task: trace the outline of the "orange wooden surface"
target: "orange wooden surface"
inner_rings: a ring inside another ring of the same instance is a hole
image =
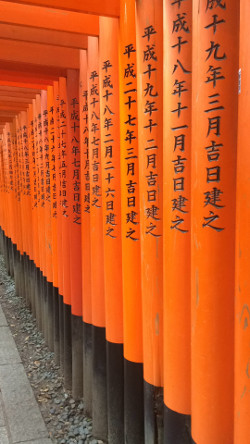
[[[98,18],[90,14],[87,15],[69,11],[63,11],[40,7],[38,6],[32,6],[26,7],[25,5],[9,2],[1,1],[0,16],[0,21],[4,23],[15,24],[40,28],[58,30],[71,32],[90,35],[98,35],[99,24],[98,23]]]
[[[89,206],[90,204],[90,234],[91,256],[91,284],[92,324],[98,327],[105,327],[105,303],[104,280],[104,243],[103,226],[102,203],[102,181],[101,158],[100,103],[99,68],[98,37],[88,37],[88,50],[87,55],[88,67],[87,71],[88,93],[88,112],[89,134],[89,165],[90,187]]]
[[[50,85],[47,90],[47,99],[46,108],[43,114],[43,123],[44,145],[44,201],[45,223],[45,248],[47,280],[52,283],[53,281],[53,269],[52,232],[51,209],[51,189],[50,178],[51,158],[50,160],[51,144],[50,140],[51,138],[51,132],[54,132],[49,123],[49,111],[53,105],[53,89]]]
[[[70,2],[67,0],[17,0],[16,3],[28,5],[34,5],[65,10],[70,10],[83,13],[118,17],[119,15],[119,3],[115,0],[104,0],[100,2],[99,0],[85,0],[84,2],[77,0],[71,0]]]
[[[54,284],[59,290],[60,295],[63,295],[63,269],[62,238],[62,218],[61,195],[61,179],[60,164],[61,160],[60,151],[60,107],[59,86],[59,82],[54,82],[53,87],[54,109],[54,119],[55,123],[54,127],[55,135],[55,154],[56,182],[56,196],[53,196],[52,203],[56,198],[56,224],[54,221],[54,213],[52,213],[53,219],[53,244],[56,248],[55,252],[55,256],[57,256],[57,281],[54,276]],[[53,268],[53,273],[56,272],[56,268]]]
[[[89,162],[89,139],[88,116],[88,95],[87,72],[87,51],[80,51],[80,84],[79,91],[80,113],[80,137],[81,149],[80,147],[81,155],[81,185],[82,207],[82,226],[81,224],[82,231],[81,235],[82,243],[81,245],[82,249],[82,299],[83,319],[85,323],[92,323],[91,291],[91,254],[90,231],[90,185]]]
[[[191,414],[191,291],[190,264],[191,244],[190,240],[191,218],[191,190],[190,186],[191,174],[191,127],[192,69],[192,1],[188,0],[179,5],[164,1],[164,42],[163,46],[164,68],[164,103],[163,118],[164,122],[163,169],[164,228],[163,263],[164,295],[164,401],[168,408],[183,414]],[[178,26],[178,15],[185,20],[183,27]],[[181,69],[179,62],[186,69],[186,73]],[[178,68],[175,70],[176,63]]]
[[[102,152],[101,160],[102,166],[103,210],[104,246],[105,298],[106,322],[106,336],[108,341],[116,343],[123,343],[123,309],[122,286],[122,263],[121,240],[121,200],[120,177],[120,139],[119,116],[119,71],[118,48],[118,20],[109,18],[100,17],[100,35],[99,46],[100,99],[101,148]]]
[[[33,104],[31,104],[28,109],[28,129],[29,157],[30,191],[30,203],[31,213],[30,217],[31,221],[31,227],[30,238],[31,236],[30,245],[30,259],[34,261],[35,255],[35,247],[36,245],[34,241],[34,230],[35,230],[34,226],[35,222],[34,209],[34,197],[36,184],[35,165],[34,166],[35,158],[35,151],[34,128],[34,121],[33,108]]]
[[[120,138],[121,156],[121,187],[122,191],[121,198],[122,244],[123,286],[124,339],[124,354],[125,358],[133,362],[143,362],[142,349],[142,312],[141,289],[141,255],[140,232],[140,206],[139,183],[138,144],[137,105],[136,50],[135,2],[135,1],[120,0],[120,43],[119,47],[120,59]],[[129,116],[135,118],[133,127],[128,124]],[[133,66],[133,71],[129,71],[128,66]]]
[[[237,192],[236,209],[236,250],[235,254],[236,264],[235,301],[235,348],[234,369],[235,377],[234,381],[235,385],[234,396],[234,444],[248,444],[250,437],[250,429],[249,418],[250,410],[249,361],[249,345],[250,341],[249,324],[250,319],[249,298],[250,281],[249,276],[250,251],[249,224],[250,211],[249,204],[249,182],[250,162],[248,146],[248,138],[249,126],[248,119],[250,107],[249,93],[250,77],[249,55],[250,45],[248,36],[249,28],[250,5],[248,1],[242,0],[240,7],[240,26],[239,83],[238,139],[237,154]]]
[[[163,148],[162,100],[163,80],[162,75],[163,67],[162,58],[163,54],[162,49],[163,42],[162,3],[157,0],[142,0],[137,8],[137,72],[138,106],[139,159],[141,226],[141,265],[143,321],[143,346],[144,378],[147,382],[156,386],[162,386],[163,336],[163,301],[162,238],[163,234],[162,217],[162,162]]]
[[[85,35],[69,32],[51,30],[36,28],[28,26],[24,26],[5,24],[1,23],[0,28],[0,39],[6,39],[10,40],[23,41],[46,44],[47,45],[59,46],[71,48],[83,49],[87,49],[87,36]]]
[[[235,232],[235,199],[238,79],[238,35],[239,3],[235,2],[210,2],[194,0],[193,5],[193,43],[192,142],[192,219],[191,256],[192,334],[191,338],[192,350],[192,434],[194,441],[202,444],[233,443],[234,345],[234,304]]]
[[[37,222],[39,250],[38,266],[42,272],[44,270],[44,266],[43,257],[44,259],[43,250],[43,241],[42,230],[44,230],[44,224],[43,215],[41,207],[42,185],[42,180],[43,158],[42,131],[41,114],[41,96],[37,94],[36,99],[36,148],[37,169],[38,185],[38,189],[37,212]]]
[[[78,316],[82,316],[82,274],[81,251],[81,187],[80,164],[80,158],[79,103],[79,71],[69,70],[67,74],[67,90],[68,112],[68,149],[67,153],[68,173],[69,173],[68,182],[69,221],[70,231],[70,267],[71,300],[72,314]]]
[[[79,51],[76,49],[66,48],[40,44],[36,43],[12,41],[7,39],[1,39],[0,56],[0,60],[25,63],[29,64],[30,63],[39,65],[63,67],[75,69],[79,68]],[[2,74],[0,78],[2,81]]]
[[[39,246],[38,223],[38,204],[40,189],[40,183],[38,163],[39,156],[38,139],[37,116],[37,108],[36,99],[34,99],[32,104],[33,110],[33,123],[34,141],[34,145],[33,172],[34,184],[33,182],[34,187],[33,202],[33,238],[35,255],[34,256],[34,261],[37,267],[39,267],[39,263],[40,251]]]
[[[58,152],[57,153],[58,136],[57,123],[56,118],[55,95],[54,96],[55,88],[53,87],[48,87],[48,114],[49,136],[49,149],[50,183],[50,205],[51,227],[51,238],[52,260],[52,277],[53,285],[58,288],[58,257],[57,220],[58,216],[57,199],[57,186],[56,177],[57,171],[56,167]]]
[[[69,168],[67,154],[69,149],[68,142],[68,108],[67,93],[66,78],[59,78],[59,105],[60,123],[59,127],[60,133],[60,155],[61,185],[61,194],[60,201],[61,199],[62,222],[62,244],[61,242],[62,253],[63,286],[63,299],[65,304],[70,305],[71,301],[70,266],[71,268],[70,259],[70,231],[69,216],[68,185],[69,179],[70,181],[68,170]]]

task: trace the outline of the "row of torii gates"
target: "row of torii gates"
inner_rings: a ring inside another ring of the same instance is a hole
[[[112,444],[187,444],[250,444],[250,329],[250,234],[250,174],[249,135],[250,96],[249,32],[250,4],[249,0],[70,0],[18,1],[0,1],[0,210],[1,246],[9,272],[15,278],[17,292],[26,299],[63,372],[66,387],[72,388],[74,397],[84,397],[85,412],[93,417],[93,435]]]

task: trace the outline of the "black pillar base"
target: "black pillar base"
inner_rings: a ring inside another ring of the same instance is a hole
[[[123,344],[112,343],[107,341],[107,392],[108,432],[108,440],[109,444],[120,444],[124,443],[124,377]]]
[[[86,415],[92,417],[92,387],[93,383],[92,379],[93,375],[93,354],[92,331],[92,325],[84,322],[83,337],[83,383],[84,405],[84,411]]]
[[[106,345],[105,328],[98,327],[92,326],[93,354],[93,390],[92,397],[93,395],[92,405],[93,427],[93,435],[97,438],[104,440],[107,440],[108,434],[107,409],[107,380],[106,357]]]
[[[156,387],[144,381],[144,415],[145,439],[145,444],[162,444],[163,442],[163,389],[160,387]]]
[[[59,317],[59,297],[58,288],[54,287],[53,288],[53,305],[54,303],[53,310],[53,333],[54,345],[55,361],[57,365],[60,365],[60,331],[59,326],[60,328]]]
[[[78,316],[72,314],[71,317],[72,341],[72,394],[73,398],[78,399],[82,398],[83,394],[83,325],[82,318]]]
[[[191,435],[191,419],[190,415],[185,415],[174,411],[170,409],[164,405],[164,444],[192,444]]]
[[[71,306],[69,305],[63,304],[64,318],[64,384],[66,389],[71,390],[72,388],[72,345],[71,322]]]
[[[143,379],[143,364],[139,363],[135,363],[124,359],[124,419],[125,439],[125,443],[140,444],[144,442],[144,402]]]
[[[64,309],[63,296],[59,294],[59,331],[60,339],[59,337],[60,345],[60,367],[63,374],[64,371]]]
[[[48,310],[47,315],[48,316],[47,323],[47,332],[48,346],[51,351],[54,351],[54,330],[53,321],[54,317],[53,313],[54,309],[54,303],[53,299],[54,295],[53,292],[53,285],[52,283],[47,281],[47,286],[46,284],[47,292],[47,306]]]

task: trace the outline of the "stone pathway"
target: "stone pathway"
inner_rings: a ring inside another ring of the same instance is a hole
[[[48,437],[48,432],[44,422],[38,405],[35,399],[32,389],[28,380],[17,349],[3,312],[0,305],[0,444],[52,444],[52,442]]]

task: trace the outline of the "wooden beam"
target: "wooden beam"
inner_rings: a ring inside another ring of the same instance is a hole
[[[35,75],[33,76],[32,74],[26,73],[20,73],[12,71],[8,72],[9,71],[1,71],[0,69],[0,79],[3,83],[4,81],[9,82],[23,82],[30,83],[35,82],[38,84],[42,85],[46,84],[47,85],[52,84],[54,79],[50,77],[43,77],[41,76],[40,78]],[[5,83],[8,84],[10,83]]]
[[[29,6],[12,2],[1,1],[0,6],[0,21],[3,23],[20,25],[45,29],[50,29],[60,31],[64,31],[89,35],[99,35],[99,17],[92,15],[69,11],[65,11],[54,9],[50,9],[37,6]]]
[[[11,96],[2,95],[0,91],[0,103],[4,102],[5,103],[17,103],[28,104],[32,103],[32,98],[23,97]]]
[[[67,69],[63,67],[38,65],[36,64],[2,60],[1,63],[1,70],[8,71],[17,72],[20,74],[31,74],[37,78],[46,77],[51,78],[57,78],[61,76],[67,76]]]
[[[17,113],[15,110],[0,110],[0,117],[3,117],[14,118]]]
[[[22,104],[14,103],[13,105],[7,104],[3,102],[1,102],[0,105],[0,110],[4,111],[8,111],[19,112],[23,110],[27,109],[29,104]]]
[[[4,117],[0,116],[0,124],[4,124],[6,122],[12,122],[14,117]]]
[[[35,81],[31,82],[29,80],[25,81],[11,80],[1,80],[0,78],[0,86],[9,87],[31,88],[33,89],[46,90],[48,85],[46,84],[39,84],[38,82],[36,83]],[[54,82],[51,82],[51,86],[53,83]]]
[[[32,42],[37,43],[42,43],[48,45],[59,46],[78,49],[87,49],[87,36],[81,34],[58,31],[52,30],[40,29],[16,25],[0,23],[0,39],[4,39],[22,41]]]
[[[40,94],[40,89],[24,88],[18,87],[4,86],[0,86],[0,91],[6,93],[4,94],[16,93],[31,94],[33,95]]]
[[[13,41],[2,39],[0,46],[0,61],[8,61],[35,64],[33,65],[56,66],[62,68],[79,69],[79,50],[75,49],[65,48],[35,43]]]
[[[59,9],[63,10],[67,10],[89,14],[100,15],[104,16],[117,17],[120,15],[120,4],[119,0],[71,0],[70,1],[66,0],[16,0],[16,3],[28,5],[33,5]],[[7,0],[7,1],[11,2],[11,0]]]
[[[30,94],[23,92],[24,93],[16,92],[12,92],[2,91],[0,87],[0,100],[8,100],[10,101],[19,100],[19,99],[24,101],[28,100],[29,102],[33,100],[31,99],[35,99],[35,94]]]

